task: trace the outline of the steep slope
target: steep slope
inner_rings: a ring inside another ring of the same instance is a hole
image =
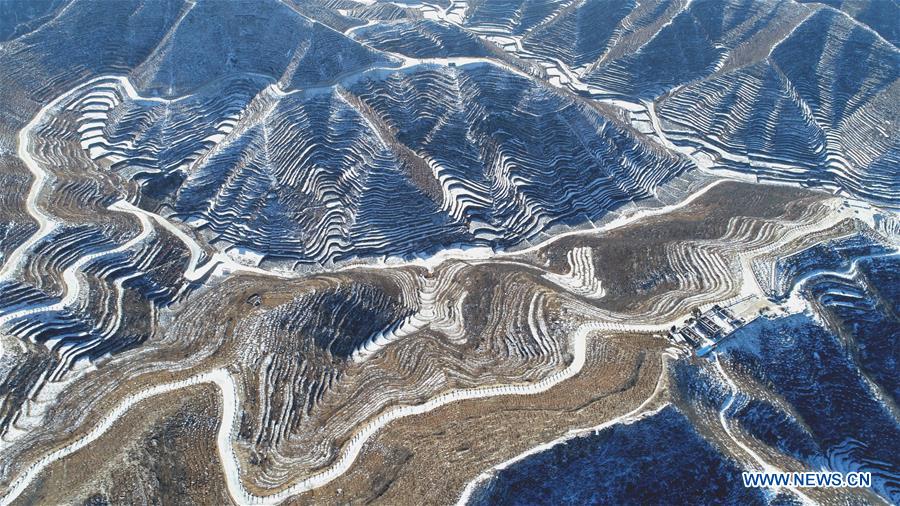
[[[890,98],[900,89],[900,52],[875,34],[836,11],[826,9],[815,13],[794,30],[789,37],[775,47],[770,57],[758,64],[685,86],[663,99],[657,107],[667,138],[676,144],[698,149],[725,166],[769,178],[842,189],[855,195],[893,206],[899,204],[900,182],[895,169],[900,151],[900,139],[891,135],[891,125],[898,113],[896,102]]]
[[[450,67],[418,63],[397,71],[376,69],[346,78],[341,85],[286,92],[255,77],[218,82],[174,101],[143,98],[118,81],[100,82],[73,103],[80,117],[78,134],[90,157],[120,174],[142,180],[144,205],[151,211],[162,205],[173,208],[175,217],[204,229],[210,241],[248,249],[272,260],[325,263],[359,256],[420,254],[457,244],[507,247],[535,237],[555,226],[588,224],[626,202],[653,196],[658,186],[691,167],[687,162],[637,138],[632,130],[602,116],[589,105],[493,64],[476,62]]]

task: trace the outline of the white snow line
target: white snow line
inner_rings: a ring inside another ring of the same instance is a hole
[[[728,179],[716,179],[678,203],[657,208],[647,208],[613,220],[601,227],[573,231],[557,235],[526,249],[511,251],[496,251],[490,248],[447,249],[429,257],[421,257],[410,261],[393,258],[368,261],[340,266],[334,271],[422,266],[432,270],[441,263],[450,260],[482,260],[523,255],[536,251],[562,238],[583,235],[594,235],[628,225],[645,217],[665,214],[682,208],[692,203],[711,189]],[[0,274],[0,281],[8,277],[19,263],[23,254],[52,230],[53,222],[37,208],[36,201],[48,175],[33,159],[28,151],[30,147],[30,132],[42,121],[45,114],[62,101],[95,82],[114,81],[118,83],[129,98],[135,100],[166,102],[178,101],[184,96],[169,100],[140,96],[126,76],[100,76],[76,87],[45,106],[19,134],[19,155],[35,176],[28,199],[28,212],[36,218],[42,228],[11,254]],[[201,254],[201,248],[196,241],[162,216],[139,208],[127,202],[116,203],[122,211],[144,214],[151,217],[175,235],[189,248],[191,255],[190,264],[184,275],[189,281],[195,281],[210,273],[227,275],[232,272],[242,272],[284,278],[296,278],[307,274],[247,266],[235,261],[223,253],[217,253],[202,267],[198,265]],[[422,64],[478,64],[505,65],[486,58],[439,58],[435,59],[407,59],[401,68]],[[398,67],[384,70],[398,71]],[[297,93],[305,90],[297,90],[288,93]],[[373,69],[363,69],[360,74]]]
[[[430,271],[446,261],[457,260],[467,261],[480,260],[492,260],[507,257],[516,257],[535,252],[563,238],[588,235],[595,236],[602,233],[621,228],[648,217],[666,214],[684,208],[695,201],[715,187],[731,180],[725,179],[716,179],[681,201],[677,203],[661,207],[641,209],[631,214],[617,218],[599,227],[581,230],[576,230],[556,235],[528,248],[514,251],[496,251],[489,248],[452,249],[443,250],[433,255],[412,260],[380,260],[376,262],[347,265],[337,268],[335,272],[358,269],[377,269],[416,266],[424,267]]]
[[[259,496],[252,494],[245,489],[240,478],[240,466],[231,444],[233,430],[239,422],[238,399],[234,380],[225,369],[216,369],[184,380],[154,386],[126,398],[115,408],[92,430],[74,442],[47,455],[30,466],[25,472],[13,481],[6,495],[0,498],[0,505],[5,506],[14,501],[37,476],[49,465],[83,448],[103,435],[116,421],[136,404],[149,398],[190,386],[214,382],[219,388],[223,397],[223,414],[217,437],[218,450],[221,457],[227,486],[232,498],[241,504],[277,504],[293,496],[323,486],[346,472],[354,462],[368,440],[390,422],[404,417],[426,413],[439,407],[457,401],[479,399],[503,395],[530,395],[544,392],[578,373],[585,363],[587,335],[599,328],[598,323],[585,323],[576,330],[572,339],[573,360],[567,367],[535,383],[480,387],[446,392],[418,405],[398,406],[383,413],[367,423],[352,437],[336,462],[326,469],[304,479],[283,490],[269,495]]]
[[[768,463],[764,460],[754,451],[743,443],[732,432],[726,419],[726,413],[731,407],[739,390],[735,383],[726,373],[721,365],[718,354],[716,354],[714,363],[718,372],[722,377],[730,389],[730,393],[728,398],[719,411],[719,415],[720,423],[727,434],[737,446],[753,459],[758,466],[766,473],[783,473],[782,470]],[[785,487],[800,498],[804,504],[811,505],[817,504],[795,487]],[[781,487],[776,487],[772,490],[777,494]]]
[[[827,276],[832,276],[850,280],[854,278],[858,271],[858,264],[863,261],[878,258],[886,258],[900,255],[900,251],[887,251],[889,252],[875,253],[854,258],[846,269],[842,270],[817,270],[810,273],[795,282],[788,298],[782,305],[783,309],[792,314],[803,312],[808,309],[809,305],[808,301],[802,296],[802,288],[810,281],[818,277]]]
[[[665,147],[676,153],[681,152],[667,137],[659,121],[658,115],[655,110],[655,103],[652,101],[643,101],[642,103],[646,109],[648,115],[651,121],[651,125],[661,144]],[[695,158],[689,157],[693,160]]]
[[[42,124],[48,112],[57,107],[75,93],[95,83],[114,79],[120,82],[130,97],[134,98],[138,96],[130,82],[127,78],[118,76],[99,76],[88,81],[59,96],[41,108],[38,112],[19,132],[18,137],[17,154],[32,174],[34,178],[30,187],[26,202],[26,211],[38,222],[39,228],[24,242],[15,249],[6,260],[0,270],[0,281],[9,280],[19,267],[26,252],[55,229],[57,225],[56,221],[40,209],[37,204],[39,196],[50,176],[37,162],[31,154],[33,131]]]
[[[621,424],[630,424],[657,413],[670,404],[667,402],[648,412],[647,408],[663,388],[667,372],[667,363],[666,356],[663,356],[662,361],[663,366],[655,388],[651,395],[636,408],[629,412],[592,427],[571,430],[561,437],[528,450],[483,472],[467,484],[457,501],[455,506],[465,506],[469,501],[471,496],[480,484],[489,479],[498,471],[505,469],[512,465],[529,457],[547,450],[557,445],[589,432],[598,432],[614,425]]]
[[[10,485],[7,492],[0,500],[0,505],[5,506],[11,504],[37,476],[49,465],[83,448],[100,437],[123,415],[134,405],[146,399],[168,392],[190,386],[208,382],[219,384],[224,380],[233,382],[228,374],[224,370],[220,369],[182,380],[167,384],[157,385],[125,398],[121,403],[103,418],[100,423],[89,432],[74,442],[48,454],[30,466],[17,478]],[[223,374],[227,379],[223,378]]]
[[[151,235],[152,226],[148,218],[139,215],[138,218],[141,224],[141,231],[138,235],[121,245],[83,255],[76,261],[63,270],[64,296],[55,303],[43,305],[32,305],[0,316],[0,327],[15,319],[30,315],[62,310],[76,302],[82,292],[82,284],[77,274],[83,267],[100,258],[124,252],[143,242]],[[121,210],[117,203],[108,207],[112,210]]]

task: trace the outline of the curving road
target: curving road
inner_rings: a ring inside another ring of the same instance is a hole
[[[232,439],[240,411],[239,400],[234,379],[225,369],[215,369],[184,380],[158,385],[127,397],[86,434],[75,441],[46,455],[19,474],[0,500],[1,505],[10,504],[47,466],[85,447],[108,431],[120,417],[137,404],[153,397],[198,384],[215,384],[223,397],[222,422],[217,433],[217,446],[223,463],[228,490],[234,500],[242,504],[276,504],[290,497],[325,485],[348,470],[371,437],[394,420],[427,412],[452,402],[506,395],[531,395],[544,392],[579,373],[585,363],[586,343],[591,332],[604,331],[661,332],[682,318],[667,322],[588,322],[576,329],[571,338],[573,360],[567,367],[535,383],[499,385],[445,392],[421,404],[395,407],[370,420],[357,430],[331,466],[271,495],[258,496],[251,493],[243,486],[239,461],[234,453]],[[134,214],[143,227],[139,235],[121,246],[86,255],[64,271],[66,294],[58,304],[66,305],[75,301],[81,290],[76,272],[86,264],[100,257],[128,249],[145,240],[152,231],[152,220],[176,236],[189,248],[190,262],[183,276],[189,280],[198,280],[213,273],[248,272],[267,276],[296,277],[300,274],[270,271],[240,264],[223,253],[216,253],[201,266],[204,253],[200,245],[180,228],[158,214],[143,210],[126,201],[120,201],[110,206],[110,210]],[[42,125],[48,112],[57,108],[75,93],[100,80],[117,80],[132,98],[139,98],[127,77],[103,76],[86,82],[49,103],[18,133],[18,154],[34,177],[26,202],[27,211],[38,222],[38,229],[10,255],[0,271],[0,281],[16,277],[26,254],[54,230],[58,223],[39,206],[38,201],[44,188],[52,178],[31,155],[33,135],[36,128]],[[627,225],[649,216],[660,215],[685,207],[725,180],[721,179],[712,182],[679,203],[658,208],[640,210],[595,229],[574,231],[551,238],[527,249],[514,252],[498,252],[488,249],[445,251],[431,257],[408,261],[383,260],[373,263],[347,266],[341,269],[393,268],[416,265],[431,269],[448,260],[470,260],[491,261],[535,251],[563,237],[578,235],[593,235]],[[663,387],[666,366],[652,395],[633,411],[587,430],[599,430],[617,423],[629,423],[644,415]],[[804,234],[827,228],[848,215],[838,210],[817,226],[799,229],[762,249],[770,250]],[[759,294],[761,290],[752,274],[749,252],[740,259],[743,277],[741,293]],[[717,367],[734,391],[719,415],[723,426],[735,442],[766,469],[766,464],[732,435],[723,416],[733,402],[736,388],[721,368],[717,358]],[[12,319],[49,308],[22,308],[0,319],[0,324]],[[465,502],[478,483],[490,474],[484,473],[466,487],[459,501]],[[499,469],[562,440],[558,440],[529,451],[494,468]],[[403,65],[439,63],[429,61],[407,62]],[[476,62],[466,61],[459,64],[482,63],[498,64],[490,60]],[[760,250],[751,253],[758,256]]]

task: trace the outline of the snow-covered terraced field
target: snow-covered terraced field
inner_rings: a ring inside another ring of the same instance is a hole
[[[169,100],[140,96],[128,78],[101,79],[65,98],[65,113],[77,115],[77,135],[88,156],[103,169],[140,182],[142,204],[155,213],[162,205],[171,210],[168,216],[197,228],[209,242],[279,263],[325,264],[357,257],[398,256],[430,253],[452,245],[511,247],[556,227],[589,224],[624,203],[653,196],[657,187],[690,168],[689,162],[646,143],[584,103],[485,60],[474,59],[451,68],[427,61],[409,62],[399,71],[384,66],[348,75],[332,86],[286,91],[277,83],[266,83],[257,78],[219,82],[195,93]]]
[[[0,504],[428,503],[639,502],[627,479],[642,480],[677,461],[692,463],[667,479],[668,502],[839,503],[898,502],[898,395],[896,259],[900,245],[899,6],[892,0],[837,2],[711,0],[153,0],[0,1],[0,483]],[[709,479],[732,480],[742,470],[864,470],[874,473],[873,487],[858,490],[772,488],[753,493]],[[703,358],[669,334],[714,307],[741,307],[735,330]],[[647,466],[621,460],[670,436],[686,442],[648,456]],[[595,483],[577,473],[603,473],[603,501]]]

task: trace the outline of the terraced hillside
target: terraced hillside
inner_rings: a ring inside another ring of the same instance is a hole
[[[900,5],[893,0],[834,2],[706,0],[442,0],[431,2],[331,0],[8,0],[0,1],[0,485],[0,504],[196,504],[699,503],[897,503],[898,413],[896,259],[900,237],[900,137],[898,131]],[[740,473],[756,471],[870,471],[874,480],[868,488],[743,488]],[[656,478],[664,495],[639,493],[633,488]],[[662,479],[661,471],[692,458],[693,465]]]

